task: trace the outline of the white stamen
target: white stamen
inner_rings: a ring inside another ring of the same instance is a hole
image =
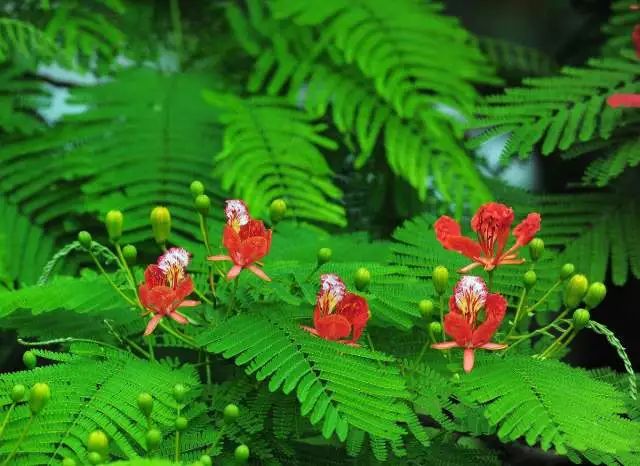
[[[488,292],[487,287],[483,279],[479,277],[467,275],[461,278],[456,285],[454,292],[455,300],[458,307],[464,313],[470,312],[475,313],[484,306]]]
[[[346,287],[340,277],[334,274],[323,274],[321,277],[321,282],[320,297],[327,300],[330,312],[334,308],[336,304],[342,300],[346,292]]]
[[[186,250],[182,248],[174,247],[166,251],[158,260],[158,267],[166,274],[170,269],[178,267],[182,271],[187,267],[190,261],[190,254]]]
[[[246,225],[250,220],[250,215],[247,207],[245,203],[241,200],[226,200],[225,214],[227,219],[227,223],[231,224],[234,222],[241,226]]]

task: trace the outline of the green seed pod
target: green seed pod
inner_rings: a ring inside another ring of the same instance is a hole
[[[529,244],[529,248],[530,256],[533,262],[535,262],[540,259],[544,251],[544,241],[539,238],[534,238]]]
[[[153,407],[153,396],[148,393],[142,393],[138,394],[137,403],[140,410],[146,417],[150,417]]]
[[[71,458],[64,458],[62,462],[62,466],[76,466],[76,461]]]
[[[87,231],[82,230],[78,234],[77,239],[81,246],[85,248],[86,249],[90,249],[92,242],[92,238],[91,234]]]
[[[560,272],[560,280],[565,280],[571,276],[575,271],[575,267],[574,265],[570,263],[566,263],[561,267]]]
[[[368,287],[371,280],[371,275],[369,270],[363,267],[356,269],[355,276],[355,285],[357,290],[362,291]]]
[[[31,351],[25,351],[22,358],[24,364],[27,369],[32,369],[36,367],[37,363],[37,358],[35,354]]]
[[[105,219],[105,223],[107,231],[109,238],[112,242],[117,243],[120,239],[122,235],[123,225],[123,215],[121,211],[117,210],[110,210],[106,215]]]
[[[166,243],[169,237],[171,229],[171,217],[169,209],[163,206],[156,206],[151,212],[150,217],[150,221],[152,228],[154,238],[157,244],[161,245]]]
[[[573,317],[573,324],[576,329],[581,329],[586,326],[590,319],[590,314],[588,310],[581,308],[574,310]]]
[[[147,449],[150,450],[157,448],[160,444],[162,440],[162,432],[154,428],[149,430],[146,434],[146,441]]]
[[[438,321],[434,321],[429,324],[428,329],[431,335],[439,335],[442,331],[442,326],[440,322]]]
[[[201,194],[196,197],[195,202],[195,206],[197,210],[201,215],[206,217],[208,214],[210,209],[211,203],[209,196]]]
[[[108,454],[109,448],[109,440],[106,434],[101,430],[94,430],[89,434],[87,442],[87,447],[88,451],[98,453],[102,458],[106,458]]]
[[[97,465],[103,462],[103,459],[101,455],[97,452],[90,452],[87,457],[90,464],[95,465]]]
[[[592,309],[598,306],[602,301],[605,297],[607,292],[606,287],[603,283],[599,282],[595,282],[590,285],[584,298],[584,302],[588,308]]]
[[[224,409],[223,414],[225,423],[229,424],[234,422],[239,416],[240,415],[240,411],[237,405],[233,404],[228,404]]]
[[[37,383],[33,385],[30,391],[29,406],[31,411],[33,415],[35,415],[42,411],[42,410],[51,398],[51,393],[48,384],[44,383]]]
[[[213,463],[211,457],[208,455],[202,455],[199,460],[203,465],[204,466],[212,466]]]
[[[526,289],[529,290],[534,286],[537,280],[537,276],[535,272],[533,270],[529,270],[523,274],[523,283]]]
[[[137,250],[135,246],[130,244],[128,244],[123,247],[122,252],[122,253],[127,264],[128,265],[133,265],[136,263],[137,255]]]
[[[423,317],[428,317],[432,314],[434,307],[434,305],[432,301],[427,299],[423,299],[418,303],[420,311]]]
[[[185,399],[187,391],[187,388],[182,384],[176,384],[173,388],[173,389],[172,393],[174,398],[178,403],[182,403]]]
[[[448,287],[449,272],[447,268],[443,266],[439,265],[434,268],[432,275],[432,277],[434,288],[437,294],[440,295],[444,294]]]
[[[190,190],[194,198],[194,199],[203,194],[205,190],[205,188],[202,182],[195,180],[190,185]]]
[[[237,447],[234,452],[234,457],[236,461],[237,462],[241,464],[245,463],[248,461],[250,454],[249,448],[246,445],[242,444]]]
[[[275,199],[270,206],[270,213],[271,223],[275,225],[283,219],[286,213],[287,207],[286,202],[282,199]]]
[[[317,255],[317,259],[318,265],[322,265],[329,262],[331,259],[332,255],[332,251],[330,248],[324,247],[319,249]]]
[[[569,280],[565,288],[564,303],[569,309],[573,309],[579,305],[588,289],[588,281],[585,275],[580,274],[576,274]]]
[[[176,418],[175,423],[175,427],[178,432],[186,430],[188,426],[188,422],[187,418],[183,416],[180,416]]]
[[[26,387],[21,384],[17,384],[12,387],[11,394],[11,398],[14,403],[17,403],[23,400],[26,393]]]

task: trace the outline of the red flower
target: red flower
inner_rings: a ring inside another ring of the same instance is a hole
[[[622,107],[635,108],[640,107],[640,94],[614,94],[607,98],[607,104],[611,107],[615,108]]]
[[[238,276],[242,269],[246,268],[265,281],[272,280],[255,264],[261,259],[268,254],[271,243],[272,231],[266,229],[262,221],[251,219],[248,209],[244,202],[240,200],[227,200],[225,211],[227,219],[227,224],[224,229],[223,236],[223,244],[229,255],[218,255],[207,257],[213,261],[232,261],[233,265],[226,277],[230,280]]]
[[[637,25],[636,24],[632,33],[632,41],[636,50],[636,54],[639,59],[640,57],[640,24]],[[635,5],[635,10],[638,10],[637,5]]]
[[[512,231],[517,241],[512,247],[505,251],[514,217],[512,209],[500,203],[490,202],[480,207],[472,219],[471,226],[477,235],[478,241],[462,235],[460,225],[453,219],[447,216],[442,216],[435,222],[434,227],[438,241],[447,249],[456,251],[471,259],[473,263],[461,269],[460,273],[465,273],[478,266],[483,266],[486,271],[490,271],[499,265],[524,263],[524,259],[518,258],[516,253],[517,249],[528,244],[540,229],[541,217],[536,213],[531,213]]]
[[[196,306],[200,302],[185,299],[193,290],[193,282],[185,270],[190,260],[190,254],[182,248],[171,248],[159,257],[157,264],[149,265],[145,271],[145,280],[139,287],[139,293],[140,301],[147,311],[143,316],[153,312],[154,315],[147,325],[144,335],[146,336],[152,333],[163,317],[169,317],[181,324],[185,324],[189,321],[175,309],[182,307]]]
[[[303,326],[303,328],[313,334],[325,339],[347,344],[354,345],[361,335],[368,321],[370,314],[367,302],[364,298],[346,291],[345,283],[335,274],[323,274],[321,278],[321,284],[314,311],[314,328]],[[352,339],[347,339],[350,334]]]
[[[485,283],[481,278],[473,276],[463,276],[457,284],[454,290],[454,294],[450,299],[449,304],[450,312],[444,317],[444,331],[455,340],[433,344],[431,348],[440,349],[447,349],[459,347],[464,349],[463,367],[466,372],[470,372],[474,365],[474,349],[503,350],[507,345],[489,342],[499,327],[505,315],[507,304],[506,300],[499,294],[489,294]],[[484,308],[484,315],[483,320],[480,324],[478,317]]]

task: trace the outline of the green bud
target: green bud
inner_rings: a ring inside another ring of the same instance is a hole
[[[205,190],[203,183],[197,180],[194,180],[190,185],[190,190],[194,198],[197,198],[198,196],[203,194]]]
[[[112,242],[117,243],[120,239],[122,235],[123,225],[123,215],[121,211],[115,210],[110,210],[106,215],[105,219],[105,223],[107,231],[109,238]]]
[[[437,294],[440,295],[444,294],[448,287],[449,272],[446,267],[439,265],[434,268],[432,275],[432,277],[434,288]]]
[[[276,224],[282,220],[286,214],[287,206],[286,202],[282,199],[275,199],[270,206],[270,216],[272,224]]]
[[[137,257],[137,250],[135,246],[130,244],[128,244],[123,247],[122,252],[122,253],[127,264],[128,265],[134,265],[136,261]]]
[[[90,452],[87,457],[90,464],[95,465],[97,465],[103,462],[102,456],[97,452]]]
[[[529,248],[530,256],[533,262],[535,262],[540,259],[544,251],[544,241],[539,238],[534,238],[529,244]]]
[[[590,285],[584,298],[584,302],[588,308],[592,309],[598,306],[602,301],[605,297],[607,292],[606,287],[603,283],[599,282],[595,282]]]
[[[237,405],[233,404],[228,404],[224,409],[223,414],[225,423],[229,424],[233,422],[239,417],[240,411]]]
[[[171,229],[171,217],[169,209],[163,206],[156,206],[151,212],[150,217],[150,221],[152,228],[154,238],[157,244],[161,245],[166,243],[169,237]]]
[[[585,275],[577,274],[570,278],[565,288],[564,303],[570,309],[577,307],[579,305],[588,289],[588,281]]]
[[[81,246],[85,248],[86,249],[90,249],[92,242],[92,238],[91,234],[87,231],[82,230],[78,234],[77,239]]]
[[[420,311],[423,317],[428,317],[432,314],[434,307],[434,305],[432,301],[427,299],[423,299],[418,303]]]
[[[537,276],[535,272],[533,270],[529,270],[523,274],[523,283],[526,289],[529,290],[534,286],[537,280]]]
[[[428,329],[430,334],[434,336],[437,335],[441,334],[442,330],[442,326],[440,322],[438,321],[434,321],[429,324]]]
[[[12,387],[11,394],[11,398],[14,403],[17,403],[23,400],[26,393],[26,387],[21,384],[17,384]]]
[[[98,453],[102,458],[106,458],[108,454],[109,448],[109,440],[106,434],[101,430],[94,430],[89,434],[87,442],[87,447],[88,451]]]
[[[152,428],[146,434],[146,441],[147,449],[150,450],[157,448],[160,444],[162,440],[162,433],[158,429]]]
[[[571,276],[575,271],[575,267],[574,265],[570,263],[566,263],[561,267],[560,272],[560,280],[565,280]]]
[[[139,408],[142,413],[147,417],[149,417],[152,411],[153,407],[153,396],[148,393],[142,393],[138,394],[137,403]]]
[[[44,383],[37,383],[33,385],[30,391],[29,407],[33,415],[35,415],[42,411],[42,410],[51,398],[51,393],[48,384]]]
[[[185,399],[187,391],[187,388],[182,384],[176,384],[173,388],[173,389],[172,393],[174,398],[178,403],[182,403]]]
[[[32,369],[36,367],[37,363],[37,358],[35,354],[31,351],[25,351],[22,358],[24,364],[27,369]]]
[[[237,462],[242,464],[247,462],[249,458],[250,454],[249,448],[246,445],[242,444],[237,447],[234,452],[234,457],[236,461]]]
[[[206,194],[201,194],[196,197],[195,202],[195,206],[197,210],[201,215],[206,217],[209,213],[211,202],[209,196],[205,195]]]
[[[208,455],[202,455],[199,460],[203,465],[204,466],[212,466],[213,463],[211,457]]]
[[[329,262],[331,259],[332,255],[332,251],[330,248],[324,247],[319,249],[317,255],[317,259],[318,265],[322,265]]]
[[[76,466],[76,461],[71,458],[64,458],[62,462],[62,466]]]
[[[581,308],[574,310],[573,317],[573,324],[576,329],[581,329],[586,326],[590,319],[590,314],[588,310]]]
[[[371,280],[371,275],[368,269],[361,267],[356,270],[355,275],[355,285],[357,290],[361,291],[365,290],[368,286]]]
[[[185,431],[188,426],[188,421],[186,417],[180,416],[176,418],[175,423],[175,427],[177,431]]]

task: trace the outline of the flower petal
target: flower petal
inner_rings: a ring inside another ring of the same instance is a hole
[[[344,297],[336,306],[336,314],[344,316],[350,323],[353,330],[352,341],[357,341],[360,337],[370,317],[370,313],[367,301],[363,298],[352,293],[346,293]]]
[[[455,348],[460,347],[455,341],[448,341],[446,342],[436,343],[431,345],[431,348],[436,349],[443,350]]]
[[[459,346],[465,346],[472,341],[472,327],[462,314],[457,312],[449,312],[444,318],[444,329],[446,333],[454,339]]]
[[[520,246],[525,246],[531,241],[540,229],[541,223],[541,216],[537,213],[530,213],[521,223],[517,225],[513,231],[513,233],[516,238],[516,243]]]
[[[475,357],[475,353],[473,348],[465,348],[464,352],[463,361],[463,367],[465,371],[465,372],[470,373],[472,370],[474,366]]]
[[[442,216],[434,223],[434,229],[438,240],[446,249],[455,251],[472,259],[478,257],[481,253],[481,249],[479,244],[470,238],[461,235],[460,225],[453,218],[446,216]]]
[[[325,339],[334,340],[345,338],[351,333],[351,326],[348,320],[343,316],[335,314],[331,314],[320,318],[315,321],[315,326],[319,336]]]
[[[611,107],[615,108],[622,107],[640,107],[640,94],[612,94],[607,100],[607,104]]]
[[[232,260],[230,256],[228,255],[212,255],[214,256],[209,256],[208,255],[207,260],[214,261],[228,261]]]
[[[192,307],[197,306],[201,304],[201,302],[196,300],[185,300],[181,302],[178,307]]]
[[[149,335],[154,331],[158,324],[161,320],[163,316],[162,314],[155,314],[151,319],[148,324],[145,330],[144,335],[144,336],[148,336]]]
[[[507,348],[508,345],[504,344],[500,344],[491,342],[480,346],[480,348],[492,351],[496,351],[501,350]]]
[[[234,265],[229,271],[227,275],[227,280],[232,280],[236,278],[240,273],[242,269],[243,268],[239,265]]]
[[[255,265],[251,265],[246,267],[248,270],[252,272],[260,278],[265,281],[270,282],[271,278],[267,276],[265,272],[260,268]]]
[[[170,312],[169,317],[180,324],[185,325],[188,323],[188,319],[177,311],[175,311],[171,313]]]
[[[485,321],[476,328],[472,335],[471,345],[475,347],[480,347],[486,344],[490,341],[494,334],[500,326],[506,312],[507,304],[506,300],[500,294],[489,294],[487,297],[485,307],[486,317]]]

